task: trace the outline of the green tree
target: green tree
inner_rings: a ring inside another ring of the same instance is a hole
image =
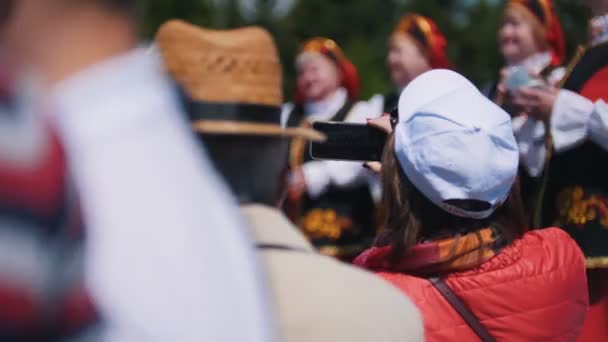
[[[325,36],[336,40],[357,67],[362,81],[362,97],[367,98],[373,94],[387,91],[392,88],[386,69],[386,59],[388,36],[401,16],[408,12],[416,12],[432,18],[448,39],[448,53],[456,69],[480,85],[495,78],[503,62],[499,53],[496,39],[504,3],[496,0],[384,0],[380,1],[360,0],[296,0],[290,11],[284,16],[276,17],[274,9],[279,0],[252,0],[253,13],[241,13],[240,0],[148,0],[144,15],[143,32],[151,38],[159,25],[171,18],[181,18],[196,24],[212,28],[231,28],[254,24],[266,27],[274,35],[284,66],[286,99],[293,94],[295,75],[293,61],[300,45],[304,40],[316,36]],[[589,14],[576,0],[554,0],[568,45],[569,57],[573,54],[577,44],[585,40],[587,28],[586,24]]]

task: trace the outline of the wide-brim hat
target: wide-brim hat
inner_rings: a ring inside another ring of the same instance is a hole
[[[248,27],[230,30],[212,30],[199,27],[180,20],[170,20],[160,27],[156,36],[156,44],[169,74],[182,89],[187,100],[186,107],[195,131],[199,133],[225,135],[246,135],[300,137],[319,142],[325,138],[321,133],[309,128],[283,128],[280,124],[282,97],[282,76],[280,60],[272,37],[265,29],[258,27]]]

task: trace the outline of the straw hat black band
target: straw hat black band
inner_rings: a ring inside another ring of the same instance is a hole
[[[235,121],[243,122],[273,124],[280,125],[281,108],[276,106],[259,105],[253,104],[231,103],[209,103],[188,101],[185,105],[191,121],[206,120]]]

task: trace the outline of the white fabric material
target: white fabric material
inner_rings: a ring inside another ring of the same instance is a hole
[[[320,101],[308,102],[303,104],[305,117],[309,122],[318,121],[326,121],[331,119],[342,107],[348,99],[348,94],[345,88],[342,87],[337,89],[334,93],[326,99]]]
[[[157,59],[142,49],[96,65],[61,83],[50,94],[58,109],[55,119],[65,138],[74,175],[81,192],[88,231],[87,268],[87,281],[104,317],[108,319],[110,341],[273,341],[274,330],[270,322],[266,294],[260,279],[261,271],[249,238],[235,206],[194,139],[178,105],[177,99]]]
[[[527,170],[531,177],[537,177],[542,172],[545,158],[546,157],[545,140],[545,127],[542,121],[524,116],[520,116],[513,119],[512,122],[515,136],[518,144],[521,162]]]
[[[597,16],[590,20],[591,36],[591,45],[596,46],[604,43],[608,41],[608,13],[603,15]]]
[[[473,84],[457,73],[447,70],[432,70],[420,76],[410,83],[402,93],[399,102],[400,120],[395,130],[395,151],[400,163],[411,182],[432,202],[447,211],[455,215],[472,218],[486,218],[506,199],[517,175],[519,155],[509,116],[506,112],[482,95]],[[484,211],[468,211],[446,203],[449,200],[478,200],[490,203],[492,207]]]
[[[608,105],[602,100],[594,102],[574,92],[567,90],[560,90],[553,108],[550,126],[554,148],[557,153],[568,150],[580,145],[589,139],[608,151]],[[546,148],[544,144],[545,134],[544,129],[534,133],[534,138],[527,141],[534,141],[528,145],[526,149],[522,149],[522,140],[519,141],[520,151],[522,155],[522,161],[532,176],[538,176],[544,167]]]

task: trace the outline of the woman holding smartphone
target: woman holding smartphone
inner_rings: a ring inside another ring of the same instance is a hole
[[[401,95],[398,105],[399,117],[392,126],[387,116],[370,123],[392,134],[385,148],[381,166],[386,212],[385,230],[377,237],[373,247],[355,259],[355,264],[374,272],[399,288],[417,304],[423,315],[426,341],[471,341],[479,338],[484,341],[575,341],[580,332],[588,305],[584,258],[580,249],[567,233],[555,227],[527,232],[518,189],[517,174],[519,154],[508,114],[486,98],[465,78],[449,70],[434,70],[422,75],[409,84]]]
[[[339,161],[313,160],[310,155],[308,143],[301,139],[294,139],[290,146],[289,161],[291,171],[286,208],[287,214],[302,230],[321,254],[332,256],[349,262],[364,249],[370,245],[375,233],[373,222],[374,203],[365,176],[365,172],[360,163]],[[366,102],[358,102],[359,82],[357,71],[336,42],[328,38],[317,37],[304,42],[296,58],[297,86],[294,102],[286,104],[283,111],[282,124],[289,127],[308,126],[317,121],[357,122],[363,124],[370,111]]]

